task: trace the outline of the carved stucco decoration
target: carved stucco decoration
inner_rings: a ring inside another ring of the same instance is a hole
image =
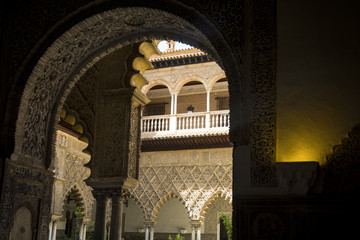
[[[141,207],[145,221],[155,221],[158,213],[162,205],[166,202],[170,195],[174,195],[180,198],[183,202],[189,214],[190,220],[203,220],[207,205],[213,198],[219,194],[231,200],[232,198],[232,165],[200,165],[202,166],[156,167],[144,167],[140,168],[139,177],[139,183],[129,192]]]
[[[63,199],[65,199],[69,192],[74,188],[78,189],[83,201],[85,209],[85,217],[90,217],[92,206],[94,199],[91,192],[91,188],[85,184],[84,180],[90,176],[90,170],[83,165],[90,160],[70,153],[66,153],[66,159],[61,159],[66,161],[66,172],[64,178],[65,178],[64,185],[64,191],[61,197]]]
[[[232,206],[230,201],[220,197],[216,197],[209,205],[208,210],[207,208],[204,221],[204,225],[205,233],[216,234],[217,232],[217,225],[220,221],[219,222],[220,218],[219,214],[221,213],[228,214],[231,216],[232,212]]]
[[[11,235],[10,240],[16,240],[20,239],[25,240],[31,240],[33,232],[32,227],[33,229],[32,222],[32,214],[28,207],[23,206],[19,208],[15,214],[14,221],[14,223],[11,230],[10,237]]]
[[[252,46],[251,69],[250,95],[252,110],[251,141],[250,139],[251,153],[251,183],[254,185],[267,186],[274,186],[276,183],[275,170],[274,166],[276,154],[275,152],[276,142],[276,95],[275,72],[276,54],[275,9],[274,0],[269,1],[251,0],[251,23],[250,32],[251,30],[250,38]]]
[[[345,196],[350,195],[355,195],[359,192],[360,188],[360,177],[359,173],[360,165],[360,124],[352,129],[348,134],[348,136],[342,140],[342,143],[333,147],[333,152],[327,156],[325,165],[323,166],[324,176],[324,181],[323,190],[325,194]]]
[[[36,229],[38,239],[47,239],[48,228],[48,224],[50,221],[50,212],[53,175],[46,171],[31,169],[18,165],[14,164],[8,160],[6,166],[5,173],[7,177],[4,186],[4,192],[2,201],[0,231],[0,239],[2,240],[9,239],[9,231],[12,227],[14,220],[15,212],[22,206],[26,206],[30,211],[32,216],[33,230]]]
[[[134,97],[131,102],[130,123],[129,141],[128,166],[128,176],[134,179],[138,179],[139,159],[141,143],[140,135],[141,136],[140,130],[141,112],[143,107]]]
[[[52,153],[46,150],[53,148],[52,144],[55,138],[54,127],[59,115],[62,105],[73,86],[83,74],[103,56],[132,42],[142,41],[149,37],[164,38],[168,37],[158,31],[169,32],[183,37],[187,36],[191,39],[199,39],[205,49],[217,55],[202,33],[189,23],[171,14],[157,10],[141,8],[127,8],[125,9],[116,9],[101,13],[89,18],[74,26],[55,41],[41,58],[28,79],[21,102],[17,124],[14,159],[21,157],[35,159],[35,164],[44,166],[46,155]],[[123,20],[130,15],[136,16],[140,13],[146,20],[145,24],[134,26]],[[80,69],[74,75],[73,71],[75,68]],[[138,36],[144,37],[133,37],[134,33]]]
[[[15,151],[12,159],[25,158],[23,159],[33,158],[36,165],[48,166],[44,159],[53,152],[54,130],[55,121],[58,117],[61,106],[74,83],[99,59],[110,52],[135,41],[145,40],[145,37],[131,38],[133,33],[143,34],[148,37],[163,38],[179,36],[184,39],[188,36],[199,41],[189,40],[195,46],[206,50],[216,59],[220,59],[206,37],[193,26],[182,19],[165,12],[141,8],[128,8],[126,9],[116,9],[93,16],[76,25],[56,40],[41,58],[28,79],[22,99],[16,128]],[[262,73],[268,76],[269,84],[257,82],[251,86],[252,92],[252,101],[259,98],[266,102],[275,96],[270,94],[274,89],[273,63],[274,57],[274,39],[267,36],[274,36],[275,32],[272,27],[274,16],[273,2],[262,4],[258,1],[252,1],[253,26],[251,34],[255,41],[253,55],[253,69],[259,69],[253,71],[255,82]],[[231,43],[232,49],[229,49],[229,45],[219,46],[224,41],[219,33],[213,35],[211,42],[216,49],[224,49],[224,52],[231,52],[229,60],[221,59],[226,63],[230,63],[234,57],[240,62],[240,50],[242,46],[242,15],[238,13],[243,11],[242,2],[233,1],[226,3],[230,8],[219,6],[217,2],[211,2],[206,7],[199,3],[191,2],[200,9],[207,8],[206,14],[222,27],[222,32]],[[265,148],[262,143],[257,137],[252,142],[252,184],[259,185],[268,185],[273,183],[273,170],[271,166],[273,162],[275,149],[274,130],[267,134],[267,130],[275,128],[274,109],[269,108],[267,114],[271,122],[259,127],[256,123],[262,123],[262,117],[256,113],[252,116],[254,124],[252,130],[254,137],[259,131],[269,143]],[[240,80],[238,65],[232,66],[233,70],[228,70],[225,65],[232,96],[230,100],[233,111],[231,119],[236,119],[231,126],[230,136],[233,142],[246,143],[247,135],[246,126],[241,125],[247,117],[237,106],[242,106],[246,102],[243,95],[239,94],[245,90]],[[125,21],[123,16],[135,15],[140,12],[146,17],[146,22],[134,27],[130,20]],[[271,90],[262,94],[256,91],[257,86],[270,86]],[[268,50],[270,54],[257,54],[263,50]],[[163,32],[169,32],[173,34],[160,34],[159,29]],[[98,50],[88,59],[89,53],[94,53],[94,49]],[[267,60],[269,64],[265,64],[259,60]],[[227,11],[222,14],[216,14],[221,10]],[[76,73],[71,71],[76,68],[80,70]],[[203,46],[197,46],[200,41]],[[45,139],[52,139],[52,141],[45,141]],[[150,37],[148,32],[153,32]],[[116,41],[121,43],[114,45]]]
[[[61,215],[63,208],[64,200],[73,189],[77,189],[81,196],[84,207],[85,218],[90,218],[91,211],[94,200],[91,187],[87,186],[84,180],[90,176],[90,169],[89,169],[83,165],[90,161],[90,155],[82,153],[82,149],[87,145],[85,143],[81,142],[74,137],[58,131],[56,150],[56,156],[54,165],[55,167],[55,181],[53,189],[53,199],[51,207],[52,211],[52,214]],[[66,138],[67,142],[66,146],[61,144],[61,139],[63,139]]]

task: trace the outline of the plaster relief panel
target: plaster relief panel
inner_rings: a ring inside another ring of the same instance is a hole
[[[32,215],[30,211],[27,207],[23,206],[16,211],[16,213],[14,219],[14,223],[10,233],[10,240],[30,240],[33,238],[32,234]]]

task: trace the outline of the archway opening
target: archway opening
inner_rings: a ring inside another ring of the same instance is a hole
[[[63,206],[63,210],[61,218],[59,220],[56,235],[55,237],[58,238],[64,237],[72,239],[77,239],[81,237],[82,231],[84,213],[85,209],[83,200],[79,191],[75,186],[70,191],[66,196],[64,200]]]
[[[30,79],[30,90],[25,93],[22,102],[27,102],[31,105],[39,105],[49,106],[52,111],[48,111],[49,115],[43,114],[36,109],[27,110],[27,105],[23,106],[21,112],[37,115],[30,119],[19,117],[20,121],[18,123],[17,134],[19,137],[14,158],[24,155],[24,159],[29,158],[34,158],[35,165],[47,168],[50,164],[45,162],[45,159],[52,159],[53,151],[52,141],[45,141],[52,137],[54,141],[54,131],[58,128],[53,126],[59,118],[62,106],[67,99],[68,94],[72,88],[84,74],[95,65],[98,60],[124,46],[128,46],[126,40],[114,45],[116,38],[110,38],[112,43],[98,48],[90,47],[97,51],[86,49],[86,54],[80,53],[76,55],[69,56],[68,53],[61,52],[57,47],[68,50],[66,47],[61,45],[64,39],[60,39],[55,48],[49,50],[64,54],[64,58],[60,57],[62,63],[67,63],[61,66],[65,67],[61,73],[56,69],[52,69],[54,65],[52,61],[57,61],[60,59],[53,59],[47,55],[44,61],[39,61],[40,66],[36,69],[50,69],[43,65],[49,64],[52,71],[51,79],[55,85],[54,89],[56,92],[51,99],[47,99],[44,103],[39,99],[33,96],[32,93],[37,96],[38,92],[44,89],[48,90],[45,82],[48,77],[45,73],[43,77],[38,78],[38,73],[35,71]],[[189,41],[197,44],[209,50],[213,50],[206,39],[200,34],[197,40],[190,36]],[[37,123],[41,133],[31,133],[34,124],[33,119],[39,119],[39,115],[45,120]],[[73,65],[77,67],[68,68],[67,61],[74,61],[80,63]],[[28,145],[39,136],[38,146]],[[219,180],[214,177],[211,184],[215,183]],[[127,38],[128,41],[133,41],[133,38]],[[90,54],[92,59],[86,59]],[[37,86],[35,89],[31,89],[32,86]],[[216,156],[211,160],[215,162]],[[193,159],[199,159],[195,155]],[[177,35],[174,30],[173,36]],[[202,187],[198,186],[196,188],[200,189]],[[106,162],[102,165],[107,166]],[[71,37],[71,34],[65,37]],[[190,28],[192,33],[193,28]],[[186,38],[183,35],[182,39]],[[45,83],[42,85],[42,80]]]
[[[170,235],[174,239],[177,234],[181,234],[183,236],[190,235],[191,231],[191,227],[189,224],[189,215],[187,212],[183,202],[179,201],[179,199],[175,198],[170,198],[161,208],[157,217],[157,222],[155,226],[155,234],[156,238],[160,238],[165,239]]]

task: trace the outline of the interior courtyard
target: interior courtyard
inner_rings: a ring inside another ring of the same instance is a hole
[[[0,240],[92,240],[169,240],[181,235],[186,240],[211,240],[351,239],[357,234],[360,180],[360,80],[358,72],[360,64],[360,4],[356,1],[331,1],[240,0],[218,1],[169,0],[147,1],[88,0],[66,1],[41,0],[31,1],[13,0],[0,8],[1,72],[0,113],[0,157],[1,163]]]

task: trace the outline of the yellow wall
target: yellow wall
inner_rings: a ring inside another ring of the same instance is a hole
[[[277,161],[317,161],[324,163],[326,156],[331,153],[332,147],[340,142],[355,125],[360,123],[360,28],[359,1],[344,2],[323,0],[317,1],[308,0],[298,1],[279,0],[277,4],[278,61],[277,68]]]

